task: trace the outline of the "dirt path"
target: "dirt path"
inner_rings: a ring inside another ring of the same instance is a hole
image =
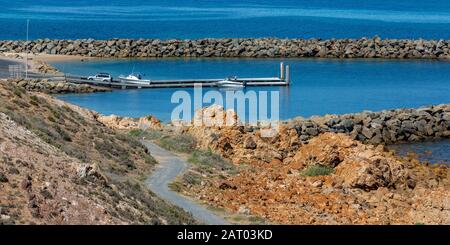
[[[186,211],[191,213],[198,220],[206,224],[217,225],[229,224],[224,219],[214,214],[210,211],[200,205],[169,189],[168,185],[175,180],[176,177],[182,173],[188,168],[188,164],[186,161],[172,153],[148,141],[141,141],[148,148],[152,155],[159,163],[159,164],[153,173],[146,181],[147,186],[160,197],[173,204],[182,208]]]

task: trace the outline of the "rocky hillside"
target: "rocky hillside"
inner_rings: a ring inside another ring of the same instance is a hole
[[[113,91],[109,88],[105,87],[93,86],[85,84],[77,84],[64,81],[53,81],[46,79],[26,79],[18,78],[16,79],[9,79],[8,82],[16,85],[28,91],[39,92],[50,94],[80,93],[108,92]]]
[[[205,126],[192,126],[185,128],[183,132],[192,136],[197,140],[197,146],[212,151],[231,161],[239,171],[233,174],[218,170],[212,174],[198,169],[195,182],[192,175],[184,178],[184,193],[215,206],[234,212],[262,217],[273,223],[292,224],[414,224],[419,223],[450,224],[450,170],[448,165],[425,165],[412,158],[401,158],[389,151],[382,145],[364,144],[350,134],[326,131],[317,133],[306,140],[301,140],[298,131],[294,126],[299,122],[282,125],[278,134],[271,137],[261,137],[263,128],[242,126],[234,113],[223,113],[223,107],[212,106],[197,112],[194,120],[203,120]],[[402,114],[404,122],[416,117],[416,111],[412,110],[410,114]],[[227,126],[220,126],[213,123],[224,120],[234,122]],[[448,113],[448,109],[436,107],[437,114]],[[418,114],[432,116],[428,108]],[[341,125],[343,120],[334,118],[334,125]],[[447,125],[443,130],[448,133]],[[406,130],[400,127],[396,130]]]
[[[238,164],[240,171],[236,174],[223,174],[219,177],[198,179],[196,184],[191,181],[185,183],[185,193],[219,208],[223,208],[232,212],[263,217],[271,223],[292,224],[450,224],[450,172],[447,166],[428,167],[413,160],[399,159],[383,149],[357,142],[342,134],[326,133],[312,139],[296,153],[293,161],[286,163],[274,161],[269,164],[258,162]]]
[[[219,106],[211,106],[195,113],[193,126],[162,125],[147,122],[146,118],[134,119],[111,117],[102,118],[113,128],[150,128],[146,131],[138,130],[131,131],[142,137],[165,140],[155,140],[162,146],[168,149],[192,154],[189,160],[192,164],[191,169],[172,186],[176,190],[208,204],[235,214],[264,220],[269,223],[294,224],[450,224],[450,165],[441,164],[429,165],[421,163],[413,157],[400,158],[380,144],[368,141],[358,135],[374,131],[372,138],[387,129],[396,138],[415,141],[419,135],[425,140],[448,136],[448,105],[427,108],[394,110],[376,113],[366,112],[348,115],[300,119],[282,123],[278,133],[270,137],[261,137],[266,127],[250,127],[242,125],[234,111],[225,111]]]
[[[86,56],[91,57],[317,57],[340,58],[399,58],[450,59],[450,45],[448,40],[413,40],[383,39],[376,36],[372,38],[348,39],[332,39],[328,40],[314,39],[286,39],[268,38],[212,39],[186,40],[129,39],[96,40],[92,39],[70,40],[55,40],[45,39],[33,40],[28,42],[13,40],[0,41],[0,52],[14,52],[19,53],[28,50],[34,53],[39,53]]]
[[[53,81],[46,79],[28,79],[18,78],[16,79],[10,79],[6,82],[12,83],[28,91],[41,92],[49,94],[54,94],[77,93],[86,93],[103,92],[107,92],[112,91],[111,88],[95,86],[84,84],[77,84],[64,81]]]
[[[306,119],[300,118],[280,123],[274,137],[261,137],[261,131],[270,129],[265,125],[253,126],[241,125],[234,112],[225,112],[222,107],[216,105],[204,109],[199,113],[195,114],[196,125],[212,125],[212,127],[200,127],[196,126],[185,128],[185,132],[195,136],[199,141],[200,147],[205,148],[209,147],[219,152],[228,159],[232,159],[235,163],[256,161],[269,163],[273,161],[290,162],[301,145],[306,144],[312,138],[327,132],[347,134],[352,139],[371,144],[386,144],[424,140],[433,140],[445,138],[450,138],[450,104],[426,107],[418,109],[403,109],[375,112],[366,112],[342,115],[329,115],[321,117],[314,117]],[[227,121],[235,122],[234,126],[215,126]]]
[[[125,135],[114,132],[96,120],[97,114],[60,101],[44,94],[29,92],[22,88],[7,82],[2,81],[0,85],[0,201],[0,224],[113,224],[187,224],[196,223],[191,216],[180,209],[168,204],[157,197],[143,186],[141,182],[155,164],[154,160],[141,144]]]

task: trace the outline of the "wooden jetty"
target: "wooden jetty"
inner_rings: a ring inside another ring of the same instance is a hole
[[[169,88],[192,87],[198,86],[207,87],[217,87],[217,82],[224,80],[224,78],[212,79],[189,79],[167,80],[153,80],[148,84],[138,84],[128,83],[113,79],[111,82],[107,82],[94,80],[88,80],[87,77],[65,74],[63,79],[68,82],[82,84],[86,84],[98,86],[104,86],[124,89],[159,88]],[[247,86],[288,86],[290,83],[290,73],[289,66],[281,62],[280,65],[280,77],[252,78],[236,78],[235,81],[242,82]],[[54,79],[58,79],[55,76]]]

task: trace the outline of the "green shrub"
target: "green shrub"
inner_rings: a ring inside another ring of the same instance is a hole
[[[191,156],[188,160],[188,162],[189,162],[196,165],[201,168],[201,170],[211,171],[213,168],[225,171],[230,171],[235,170],[235,167],[229,162],[224,159],[219,155],[214,153],[210,150],[204,151],[206,150],[195,150]]]
[[[159,130],[147,129],[148,130],[138,129],[131,129],[128,134],[133,137],[138,138],[138,137],[140,138],[144,137],[149,140],[156,140],[166,136],[168,135]]]
[[[21,99],[14,99],[11,101],[20,107],[23,108],[28,108],[29,106],[30,105]]]
[[[14,86],[13,90],[13,94],[19,97],[22,97],[22,94],[25,93],[25,89],[24,89],[20,87]]]
[[[144,130],[140,129],[134,129],[130,130],[128,134],[132,137],[138,137],[144,134]]]
[[[30,99],[34,101],[39,102],[39,98],[35,95],[31,95],[30,98]]]
[[[334,169],[330,167],[318,165],[313,165],[308,167],[302,171],[302,174],[306,176],[316,176],[329,175],[333,173],[334,171]]]
[[[147,129],[148,130],[138,129],[133,129],[128,132],[128,135],[134,138],[144,138],[147,140],[153,140],[157,144],[167,150],[186,153],[189,153],[195,150],[196,142],[195,138],[189,135],[185,134],[175,134],[159,130]]]
[[[186,153],[191,152],[195,150],[196,144],[196,140],[192,137],[193,136],[181,134],[183,135],[178,135],[168,136],[161,138],[158,143],[162,147],[168,150],[173,151],[182,152]]]
[[[48,116],[47,119],[51,122],[56,122],[56,119],[51,116]]]
[[[190,171],[186,173],[182,176],[182,179],[183,183],[187,183],[193,185],[199,185],[201,183],[202,177],[200,174],[193,172]]]

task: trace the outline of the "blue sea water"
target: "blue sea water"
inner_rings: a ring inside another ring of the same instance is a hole
[[[68,39],[91,38],[99,39],[120,38],[143,38],[180,39],[234,37],[325,38],[353,38],[379,36],[383,38],[438,39],[450,39],[450,0],[398,0],[394,1],[378,0],[279,0],[275,1],[261,0],[130,0],[126,1],[110,0],[22,0],[10,1],[0,0],[0,39],[26,39],[26,19],[30,20],[29,39],[46,38]],[[301,116],[321,115],[331,113],[348,113],[369,110],[377,111],[385,109],[412,107],[450,102],[450,61],[401,60],[358,60],[294,59],[286,61],[291,65],[293,84],[289,87],[251,88],[256,91],[280,91],[280,118],[285,119]],[[127,74],[133,70],[145,73],[148,78],[156,79],[225,77],[229,75],[248,76],[278,76],[278,59],[253,60],[249,59],[159,59],[155,60],[106,60],[83,62],[61,62],[54,65],[66,72],[84,75],[105,71],[114,75]],[[103,113],[137,117],[152,114],[165,121],[170,120],[170,113],[176,105],[169,102],[176,89],[152,89],[148,90],[127,90],[96,94],[60,96],[65,100]],[[437,143],[438,147],[448,154],[448,144]],[[185,89],[189,94],[193,89]]]
[[[450,164],[450,140],[446,140],[432,141],[426,142],[422,142],[402,144],[398,144],[389,146],[389,148],[395,151],[398,155],[402,156],[406,156],[410,153],[416,153],[418,158],[421,162],[427,162],[433,164]]]
[[[280,119],[287,119],[299,116],[307,117],[315,115],[352,113],[367,110],[376,111],[399,108],[413,108],[433,104],[450,103],[450,61],[416,60],[373,60],[303,59],[289,59],[283,61],[291,66],[292,85],[288,87],[249,87],[243,91],[280,91]],[[82,75],[89,75],[98,72],[109,72],[116,77],[121,74],[127,74],[133,71],[143,73],[147,79],[218,78],[234,75],[241,77],[258,77],[279,76],[279,59],[118,59],[112,60],[69,61],[52,64],[64,72]],[[125,116],[139,117],[151,114],[165,121],[169,121],[172,111],[178,104],[170,103],[173,92],[181,90],[186,91],[192,95],[193,89],[166,89],[120,90],[110,93],[102,93],[81,95],[75,94],[61,96],[62,99],[106,114],[115,114]],[[224,97],[225,92],[221,91]]]
[[[398,0],[394,1],[378,0],[279,0],[275,1],[261,0],[131,0],[127,1],[109,0],[70,0],[66,1],[52,0],[22,0],[10,1],[0,0],[0,39],[26,39],[26,19],[30,19],[30,38],[67,38],[71,39],[84,38],[106,39],[111,38],[179,38],[184,39],[214,37],[263,37],[298,38],[353,38],[378,35],[384,38],[405,38],[450,39],[450,1],[432,0],[423,1],[415,0]]]

